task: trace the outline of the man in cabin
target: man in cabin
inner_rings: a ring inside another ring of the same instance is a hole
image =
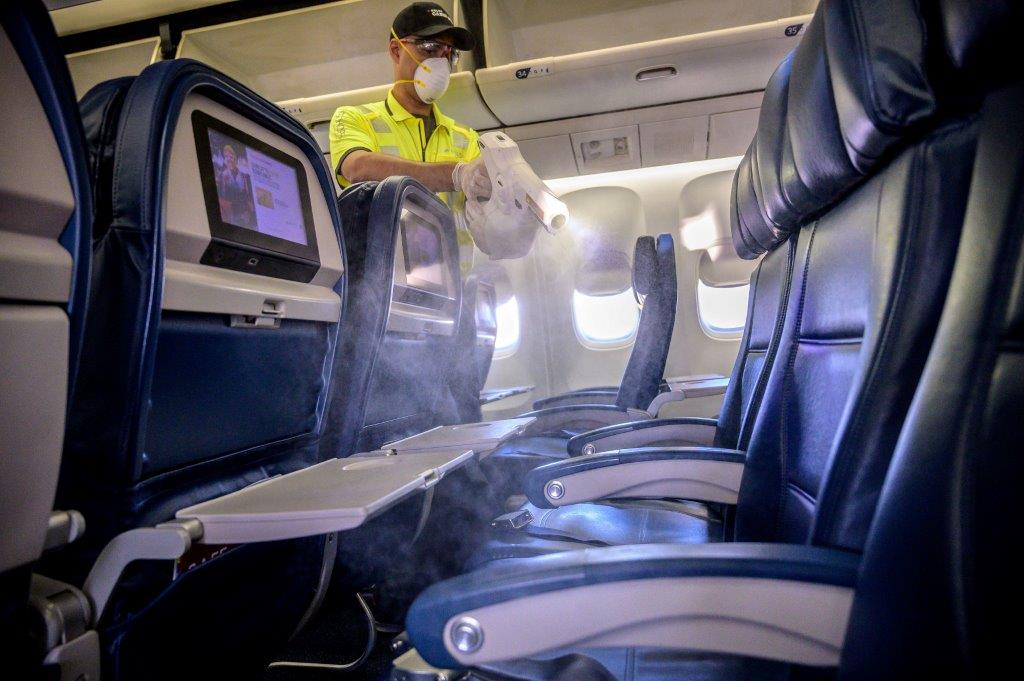
[[[231,144],[225,144],[222,149],[223,168],[216,178],[218,195],[220,202],[222,217],[226,222],[249,229],[256,229],[251,178],[238,167],[237,154]]]
[[[452,70],[458,61],[460,52],[474,49],[475,39],[468,30],[455,26],[446,11],[434,2],[416,2],[402,10],[394,19],[388,43],[388,55],[393,65],[394,85],[384,101],[364,105],[340,107],[333,115],[330,128],[331,162],[341,187],[363,181],[379,181],[394,175],[410,176],[439,194],[452,209],[460,211],[464,202],[485,199],[490,195],[491,184],[477,144],[478,132],[443,114],[435,102],[446,92]],[[471,266],[473,240],[466,228],[460,225],[457,232],[463,274]]]

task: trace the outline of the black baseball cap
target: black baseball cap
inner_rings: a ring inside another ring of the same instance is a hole
[[[475,48],[476,41],[471,32],[464,28],[454,25],[448,13],[440,5],[430,2],[415,2],[404,9],[395,17],[392,27],[394,34],[399,38],[404,38],[410,36],[431,37],[445,33],[452,36],[455,48],[462,51],[469,51]]]

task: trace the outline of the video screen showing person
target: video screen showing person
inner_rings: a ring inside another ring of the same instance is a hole
[[[264,154],[219,131],[210,128],[208,132],[221,220],[229,224],[304,245],[308,245],[297,174],[294,168]]]
[[[402,208],[401,223],[407,278],[409,284],[442,294],[447,294],[445,282],[442,239],[439,228],[407,208]]]

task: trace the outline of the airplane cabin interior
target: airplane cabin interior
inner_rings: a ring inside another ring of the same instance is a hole
[[[411,681],[801,681],[1011,676],[1023,590],[1008,548],[1024,459],[1024,76],[1013,48],[1024,10],[1010,0],[313,0],[18,0],[0,4],[0,648],[3,679],[65,681],[204,679]]]

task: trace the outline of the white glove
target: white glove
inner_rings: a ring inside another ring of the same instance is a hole
[[[452,174],[453,187],[466,195],[467,215],[472,205],[474,209],[491,197],[492,186],[483,157],[478,157],[470,162],[459,162],[455,167]]]

